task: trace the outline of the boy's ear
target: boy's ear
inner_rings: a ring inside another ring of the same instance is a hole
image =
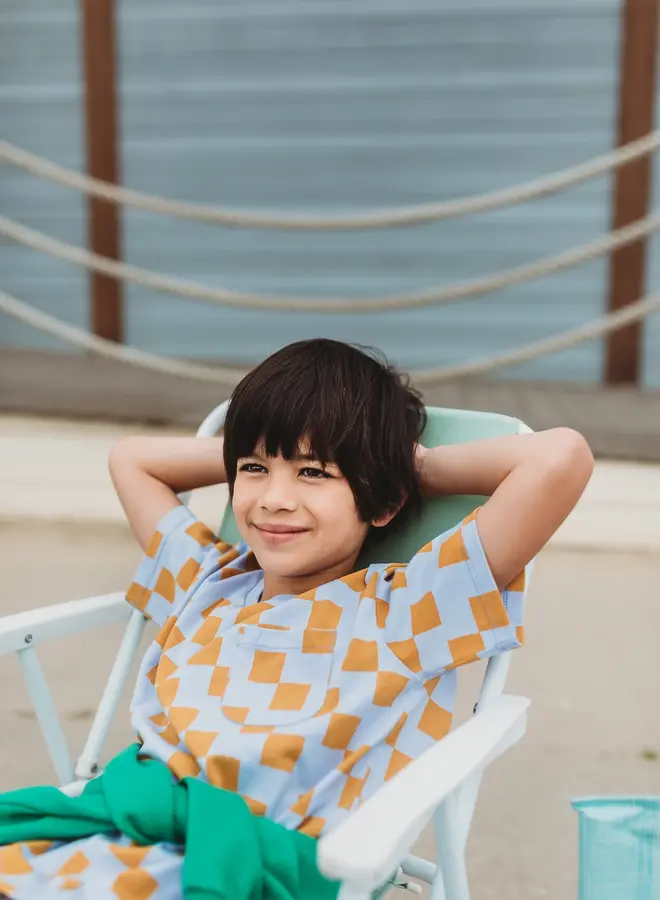
[[[404,496],[398,504],[391,510],[376,519],[372,520],[371,525],[374,527],[383,527],[389,524],[398,513],[406,502],[407,496]]]

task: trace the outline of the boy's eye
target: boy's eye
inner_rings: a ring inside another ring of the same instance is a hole
[[[244,463],[239,467],[239,471],[251,473],[256,473],[265,471],[265,467],[259,464],[255,463]]]
[[[332,475],[327,472],[323,469],[318,467],[313,467],[309,466],[301,468],[300,473],[306,477],[317,479],[322,478],[332,478]]]

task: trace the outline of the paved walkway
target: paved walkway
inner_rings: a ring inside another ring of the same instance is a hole
[[[107,473],[107,460],[110,447],[120,435],[137,431],[137,426],[96,423],[14,416],[0,417],[0,519],[20,519],[26,517],[48,520],[123,523],[123,516]],[[587,549],[660,550],[660,465],[600,460],[582,501],[554,538],[554,546]],[[221,487],[195,492],[192,507],[200,517],[214,527],[218,523],[227,497],[226,490]],[[150,429],[156,433],[192,433],[162,429]]]
[[[473,900],[576,900],[577,828],[570,798],[594,794],[660,794],[660,720],[656,712],[660,678],[657,659],[657,636],[660,631],[660,554],[647,551],[660,549],[660,469],[648,466],[601,462],[578,509],[538,561],[528,603],[526,649],[516,655],[507,690],[533,699],[528,733],[522,743],[494,765],[485,778],[468,851]],[[122,588],[131,580],[140,552],[125,525],[106,473],[107,452],[115,438],[133,428],[7,416],[0,419],[0,557],[3,561],[0,615]],[[74,754],[80,751],[120,637],[121,628],[107,628],[58,641],[40,649],[40,656]],[[52,781],[53,776],[15,658],[0,658],[0,720],[4,737],[0,744],[0,791],[26,784]],[[475,665],[460,674],[458,721],[469,715],[481,674]],[[208,523],[218,523],[224,490],[214,488],[195,497],[195,509]],[[127,690],[124,709],[112,729],[105,758],[130,742]],[[434,857],[433,836],[428,828],[417,850],[430,858]]]
[[[507,690],[532,699],[528,733],[521,744],[492,766],[484,781],[468,852],[473,900],[576,900],[577,824],[570,798],[593,794],[660,793],[660,722],[657,699],[660,686],[656,641],[660,630],[660,554],[609,554],[548,549],[540,557],[531,586],[527,617],[527,647],[515,655]],[[117,525],[25,521],[0,524],[0,558],[4,561],[0,605],[5,613],[118,589],[130,582],[139,558],[138,547],[126,529]],[[39,654],[74,754],[80,752],[122,631],[115,626],[67,638],[39,648]],[[51,781],[53,776],[15,658],[0,658],[0,720],[3,738],[0,742],[0,791],[26,784]],[[459,676],[459,721],[469,715],[481,671],[470,665]],[[112,730],[105,759],[130,743],[127,690],[123,710]],[[434,858],[433,838],[429,828],[419,843],[419,852]]]

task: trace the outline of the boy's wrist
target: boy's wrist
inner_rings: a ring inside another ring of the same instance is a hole
[[[226,475],[223,459],[223,437],[201,438],[140,436],[132,436],[123,439],[112,449],[110,460],[111,471],[118,468],[123,464],[142,471],[165,484],[177,493],[226,482]]]
[[[487,453],[482,451],[475,454],[476,445],[482,442],[475,442],[471,444],[452,444],[429,448],[419,447],[416,453],[416,467],[421,490],[428,497],[446,496],[461,494],[492,494],[499,482],[495,483],[490,473],[490,467]],[[484,477],[484,468],[488,474]]]
[[[418,444],[415,451],[415,463],[417,475],[422,492],[428,495],[436,495],[450,493],[450,486],[442,476],[446,474],[443,462],[443,446],[430,449]]]
[[[531,434],[511,435],[482,439],[465,443],[444,445],[430,449],[422,448],[416,459],[418,475],[423,492],[430,495],[474,494],[484,496],[491,496],[512,472],[524,465],[530,465],[538,469],[554,465],[557,460],[562,460],[565,454],[565,447],[584,441],[568,429],[556,428]]]

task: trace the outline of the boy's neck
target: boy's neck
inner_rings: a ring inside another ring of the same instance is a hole
[[[352,557],[348,560],[343,560],[319,572],[292,576],[280,576],[264,572],[264,585],[261,600],[266,602],[276,596],[292,594],[298,596],[313,590],[321,585],[328,583],[351,573],[355,571],[356,558]]]

